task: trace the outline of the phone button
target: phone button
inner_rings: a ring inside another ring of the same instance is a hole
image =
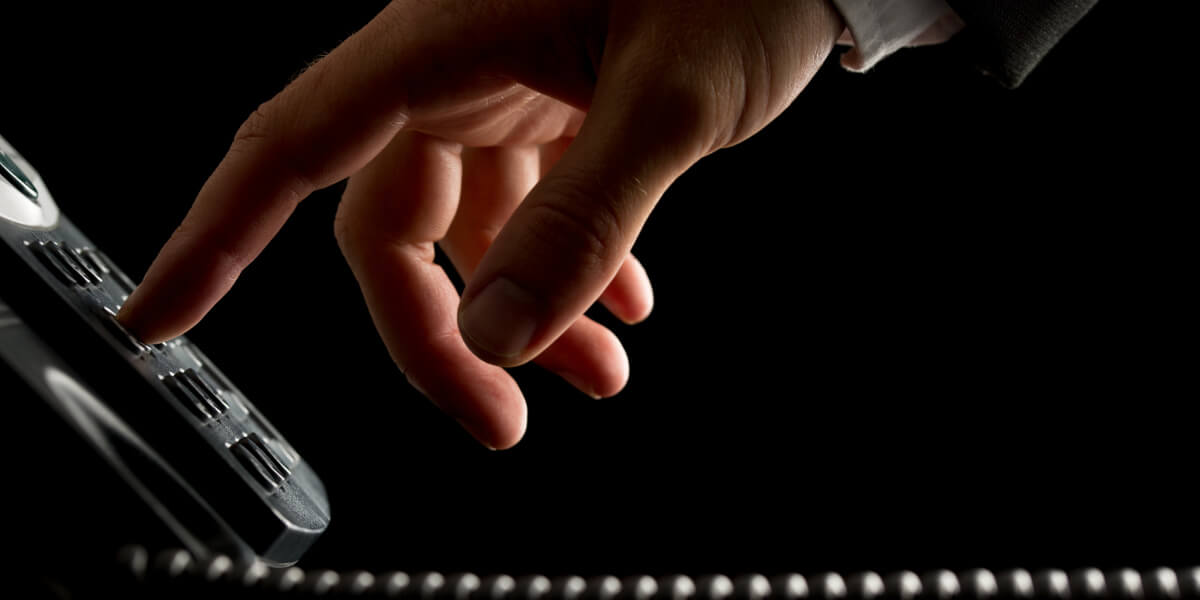
[[[257,433],[251,433],[230,445],[230,449],[238,461],[246,470],[265,490],[269,492],[282,485],[291,474],[290,469],[280,461],[266,445]]]
[[[48,242],[38,241],[25,244],[41,263],[57,277],[59,281],[68,286],[75,285],[80,286],[99,285],[103,280],[102,275],[80,257],[78,253],[65,246],[60,242],[52,241]]]
[[[116,312],[108,307],[103,307],[103,310],[99,312],[98,319],[109,334],[122,346],[134,354],[140,356],[148,353],[152,350],[151,347],[143,343],[124,328],[116,319]]]

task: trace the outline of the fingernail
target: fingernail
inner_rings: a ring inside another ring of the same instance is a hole
[[[576,388],[594,399],[602,399],[602,396],[594,392],[592,388],[585,379],[572,372],[564,370],[560,370],[556,372],[566,381]]]
[[[138,300],[138,289],[135,289],[118,309],[116,319],[127,329],[133,332],[139,332],[143,327],[142,319],[136,318],[141,314],[135,310]]]
[[[437,402],[434,396],[430,395],[428,391],[419,383],[417,379],[410,374],[406,373],[405,376],[408,383],[420,393],[431,401],[438,409],[443,411],[446,415],[451,417],[473,438],[484,447],[490,450],[497,450],[485,441],[484,434],[488,431],[481,422],[476,419],[460,414],[444,405]]]
[[[487,442],[483,434],[486,430],[478,423],[468,418],[454,416],[456,422],[473,438],[486,449],[495,451],[497,449]]]
[[[499,358],[512,358],[518,356],[527,348],[537,327],[537,303],[533,296],[506,278],[498,278],[491,283],[465,307],[461,317],[463,334],[482,350]]]

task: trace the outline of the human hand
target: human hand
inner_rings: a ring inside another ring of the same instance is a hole
[[[820,67],[843,27],[828,0],[722,2],[507,0],[497,2],[398,0],[248,117],[189,212],[118,315],[122,323],[149,343],[187,332],[222,297],[309,193],[350,177],[335,222],[336,238],[363,291],[371,316],[392,357],[411,383],[488,447],[509,448],[523,436],[526,420],[525,398],[503,368],[535,360],[593,397],[616,394],[628,378],[628,360],[615,334],[582,314],[597,299],[626,323],[646,318],[653,302],[649,280],[630,250],[651,209],[676,177],[705,155],[750,137],[785,109]],[[467,284],[461,298],[434,258],[434,243],[440,244]]]

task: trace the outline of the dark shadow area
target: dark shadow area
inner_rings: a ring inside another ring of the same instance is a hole
[[[1193,3],[1161,4],[1180,16],[1135,12],[1147,6],[1108,1],[1080,24],[1017,91],[1006,91],[974,71],[955,46],[904,50],[865,76],[844,72],[831,60],[787,112],[757,137],[705,159],[667,192],[635,248],[656,286],[656,311],[634,328],[594,310],[625,342],[633,366],[629,386],[617,397],[596,402],[533,366],[513,370],[531,405],[527,437],[511,452],[486,452],[405,383],[378,338],[331,231],[341,184],[315,194],[191,337],[268,416],[322,476],[332,501],[332,526],[300,565],[313,567],[526,573],[811,572],[821,570],[1185,565],[1200,562],[1196,505],[1194,337],[1187,282],[1195,278],[1193,188],[1196,96],[1184,84],[1195,56],[1181,24],[1197,20]],[[369,19],[377,4],[250,10],[237,6],[135,15],[105,6],[28,16],[28,29],[3,33],[8,75],[0,91],[0,133],[38,167],[65,213],[128,273],[142,274],[249,113],[309,63]]]

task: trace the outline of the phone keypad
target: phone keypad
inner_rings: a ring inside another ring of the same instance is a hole
[[[269,492],[282,485],[291,473],[290,469],[279,460],[257,433],[251,433],[231,445],[230,449],[240,464]]]
[[[189,368],[162,377],[162,381],[176,399],[194,416],[201,421],[207,421],[218,418],[229,410],[229,404],[225,402],[220,393],[203,377],[194,369]]]
[[[39,241],[26,243],[40,263],[53,273],[58,280],[65,285],[83,287],[100,284],[103,280],[102,276],[81,258],[79,254],[56,241]]]

